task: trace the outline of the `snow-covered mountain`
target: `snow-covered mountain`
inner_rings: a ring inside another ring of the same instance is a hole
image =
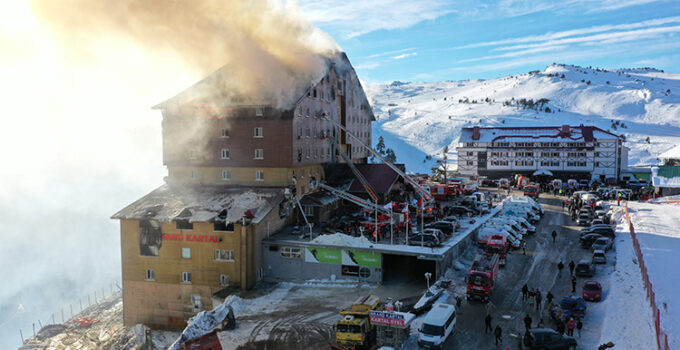
[[[525,126],[594,125],[617,134],[625,134],[626,144],[630,149],[629,165],[657,164],[659,155],[680,143],[680,74],[668,73],[651,68],[631,69],[603,69],[554,64],[544,70],[494,79],[416,83],[394,82],[388,85],[370,86],[366,89],[377,119],[374,125],[374,143],[383,135],[387,147],[395,150],[398,162],[406,164],[409,171],[429,172],[435,161],[424,159],[428,155],[439,158],[444,146],[449,145],[449,159],[457,159],[455,149],[462,127],[478,125],[483,126]]]

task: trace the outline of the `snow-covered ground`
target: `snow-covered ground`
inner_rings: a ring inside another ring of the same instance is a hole
[[[655,204],[636,202],[629,202],[629,214],[639,241],[648,271],[649,277],[656,295],[656,300],[660,313],[662,325],[669,338],[669,346],[673,349],[680,349],[680,307],[680,274],[676,269],[680,262],[680,232],[678,228],[680,224],[680,204]]]
[[[486,126],[522,126],[594,125],[617,134],[624,134],[630,147],[629,164],[657,164],[659,155],[680,143],[680,75],[649,69],[633,69],[603,70],[564,65],[550,65],[543,71],[488,80],[477,80],[412,83],[394,82],[388,85],[370,86],[366,89],[377,119],[373,127],[373,142],[377,144],[378,136],[384,136],[386,147],[395,149],[398,161],[405,163],[409,171],[429,172],[434,162],[425,160],[426,155],[440,157],[444,146],[449,146],[449,159],[456,161],[455,147],[460,136],[461,128],[475,125]],[[519,99],[548,100],[539,108],[523,108],[518,104]],[[617,121],[621,124],[613,128],[612,121]]]

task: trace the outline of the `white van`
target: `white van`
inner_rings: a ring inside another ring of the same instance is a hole
[[[518,232],[514,229],[508,223],[496,221],[492,221],[490,220],[484,224],[484,227],[499,227],[510,233],[513,237],[520,241],[523,239],[523,235],[519,232]]]
[[[453,305],[440,303],[436,303],[428,313],[419,329],[418,343],[421,348],[430,349],[440,349],[448,337],[452,332],[456,322],[455,308]]]
[[[479,229],[477,237],[478,244],[482,245],[486,245],[492,235],[501,235],[505,237],[513,248],[521,248],[520,242],[515,236],[501,227],[497,226],[484,226]]]

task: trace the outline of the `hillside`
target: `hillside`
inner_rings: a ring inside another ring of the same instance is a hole
[[[617,134],[624,134],[630,150],[629,165],[657,164],[659,155],[680,143],[680,74],[668,73],[651,68],[633,69],[603,69],[553,64],[544,70],[487,80],[475,80],[414,83],[394,82],[388,85],[367,86],[367,93],[377,119],[374,125],[374,142],[383,135],[387,147],[395,149],[398,162],[406,163],[409,171],[429,171],[435,161],[425,159],[426,155],[440,157],[443,146],[450,145],[449,159],[456,159],[455,147],[462,127],[475,125],[486,126],[529,126],[579,124],[594,125]]]

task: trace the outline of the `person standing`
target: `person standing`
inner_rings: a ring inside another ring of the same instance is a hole
[[[576,327],[579,339],[580,337],[581,339],[581,331],[583,327],[583,323],[582,323],[581,319],[578,319],[577,324],[576,322]]]
[[[487,332],[492,332],[493,329],[491,324],[492,318],[491,320],[491,315],[487,314],[485,318],[485,334],[487,334]]]
[[[567,335],[572,336],[573,336],[573,332],[576,325],[576,324],[573,318],[569,318],[571,319],[567,322]]]
[[[558,278],[561,278],[561,272],[564,267],[564,265],[562,261],[560,260],[557,266],[558,268]]]
[[[522,243],[523,255],[526,255],[526,241],[523,241]]]
[[[495,336],[495,343],[497,346],[500,342],[501,343],[502,334],[502,330],[499,324],[495,328],[494,332]]]
[[[573,275],[575,266],[575,264],[573,260],[571,260],[568,266],[569,266],[570,271],[570,275]]]
[[[557,234],[555,230],[553,230],[551,234],[553,240],[553,244],[557,243],[556,242],[556,238]]]
[[[535,295],[536,301],[536,311],[539,311],[541,307],[542,296],[540,290],[536,289]]]
[[[563,320],[559,320],[557,324],[557,332],[563,335],[565,331],[565,324]]]
[[[576,285],[576,277],[572,275],[571,279],[572,287],[572,293],[575,293]]]
[[[524,319],[523,319],[525,326],[525,328],[527,331],[531,329],[532,321],[532,319],[528,313],[527,313]]]
[[[549,291],[546,296],[547,301],[549,304],[552,303],[554,296],[551,292],[552,291]]]
[[[528,287],[526,283],[522,288],[522,299],[523,301],[527,301],[528,297]]]
[[[526,331],[523,338],[524,344],[527,348],[527,349],[531,349],[535,346],[535,342],[532,334],[528,331]]]
[[[529,293],[528,299],[529,303],[529,307],[531,310],[534,306],[535,302],[535,293],[534,291],[530,289],[528,295]]]

